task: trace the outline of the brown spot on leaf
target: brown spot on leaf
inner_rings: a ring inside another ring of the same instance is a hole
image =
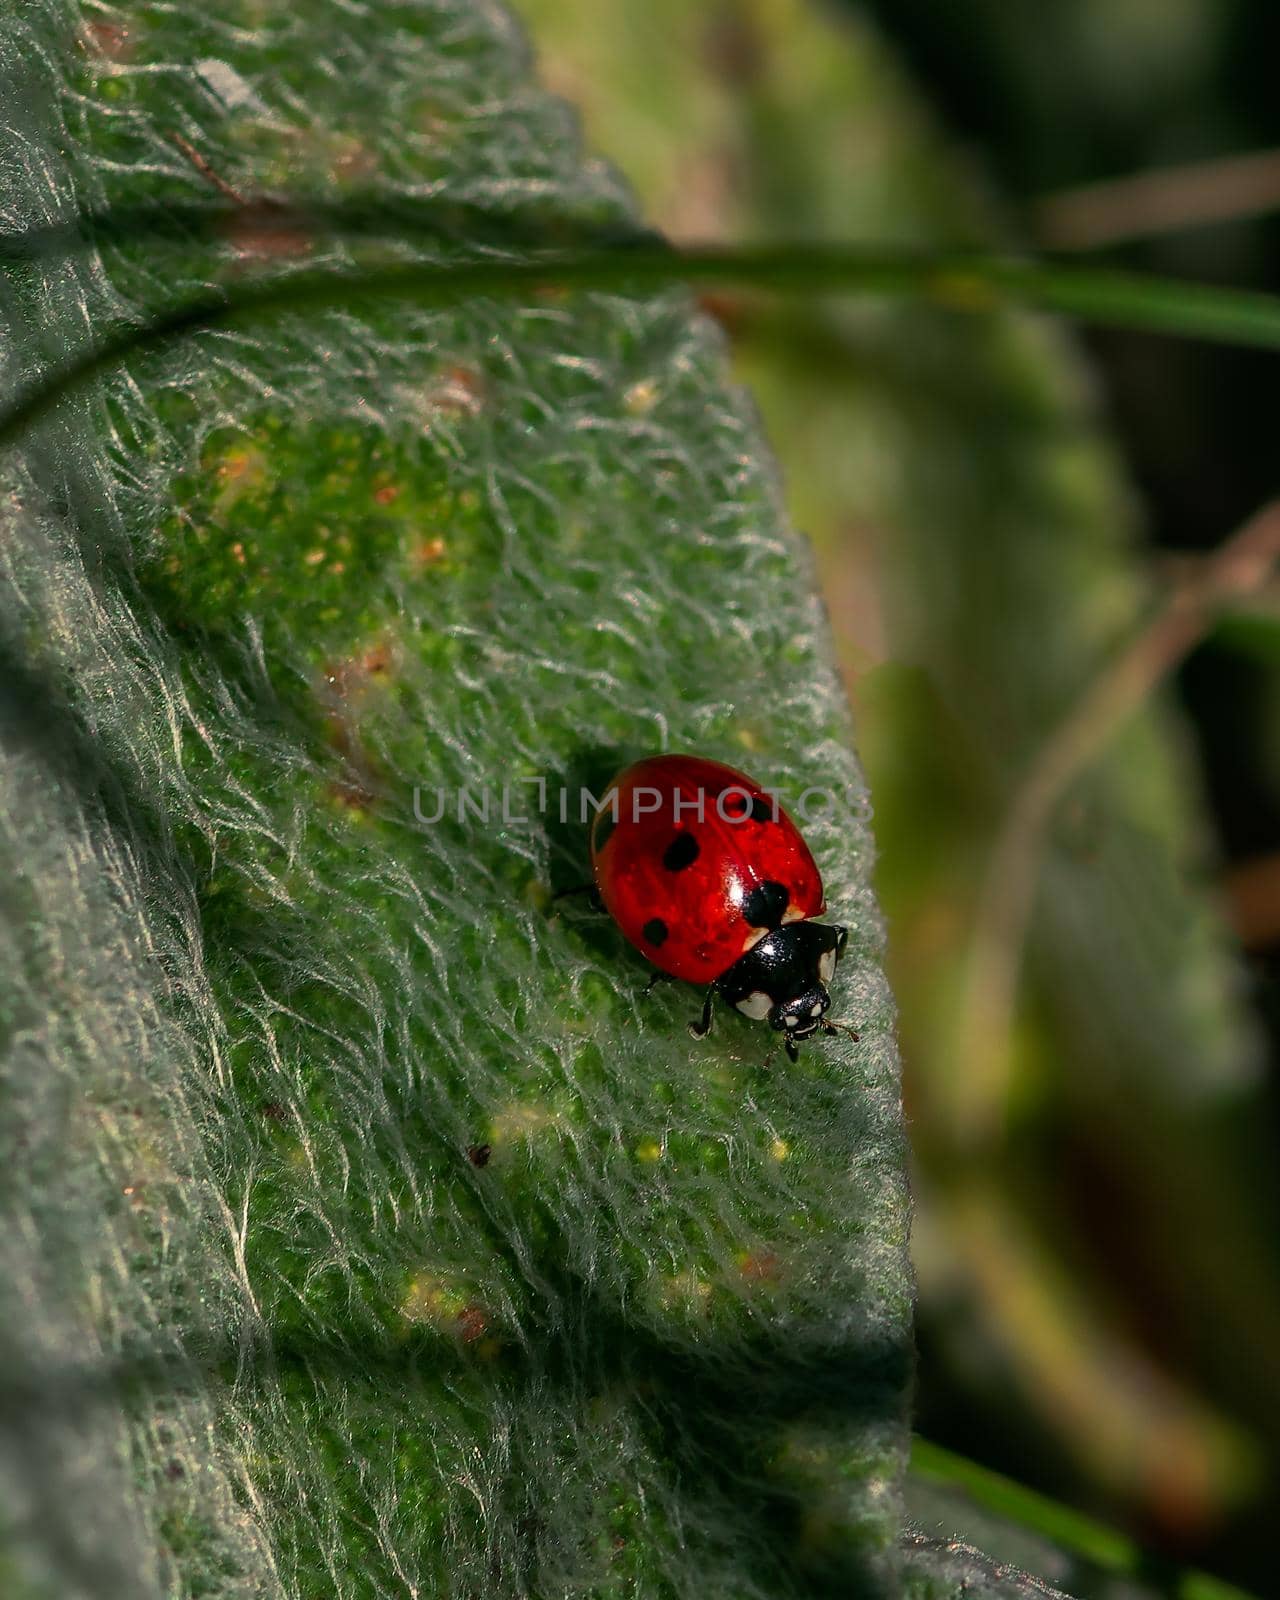
[[[473,1344],[483,1336],[488,1328],[489,1320],[488,1315],[484,1308],[475,1302],[469,1302],[458,1314],[457,1321],[460,1334],[465,1343]]]
[[[482,375],[474,369],[456,363],[447,369],[430,391],[428,397],[433,409],[447,414],[476,415],[482,408],[485,398],[485,387]]]
[[[372,808],[375,797],[369,788],[354,780],[331,783],[328,787],[328,795],[335,805],[348,811],[362,815],[367,814]]]
[[[781,1260],[776,1253],[769,1251],[747,1253],[740,1261],[739,1266],[742,1277],[750,1282],[776,1282],[781,1276]]]
[[[365,748],[360,729],[360,716],[365,699],[392,676],[395,665],[395,652],[387,640],[378,640],[358,655],[329,665],[323,671],[319,694],[327,712],[326,725],[330,745],[344,757],[347,770],[341,778],[330,784],[328,792],[333,803],[352,811],[366,813],[372,807],[377,789],[372,762]]]
[[[114,63],[128,61],[134,53],[135,43],[129,28],[124,25],[105,21],[96,21],[85,24],[81,30],[79,40],[82,49],[88,54],[104,61]]]
[[[297,258],[310,252],[313,242],[311,234],[298,217],[277,203],[263,200],[251,200],[225,224],[224,235],[243,263]]]
[[[422,567],[433,565],[442,560],[446,552],[446,544],[443,538],[439,536],[423,540],[414,549],[413,556],[415,563]]]
[[[395,662],[394,650],[388,640],[378,640],[358,655],[328,665],[324,670],[323,695],[333,715],[343,717],[375,685],[385,681],[391,675]]]

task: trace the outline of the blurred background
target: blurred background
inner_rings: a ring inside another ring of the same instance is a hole
[[[811,537],[873,791],[916,1165],[920,1433],[1134,1533],[1156,1551],[1272,1594],[1280,1497],[1280,1106],[1280,604],[1276,357],[1151,336],[1085,332],[985,308],[958,282],[969,315],[917,305],[708,297],[766,420],[791,518]],[[625,174],[649,218],[680,242],[823,239],[1047,251],[1201,280],[1280,291],[1280,11],[1267,0],[1076,0],[1063,7],[995,0],[879,0],[820,7],[811,0],[519,0],[547,83],[580,111],[589,147]]]

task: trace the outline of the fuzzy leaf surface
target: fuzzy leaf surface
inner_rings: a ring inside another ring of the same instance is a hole
[[[864,788],[805,550],[787,526],[751,406],[728,385],[720,335],[675,293],[334,313],[208,336],[124,370],[48,419],[3,466],[4,864],[3,1268],[0,1289],[7,1423],[0,1445],[0,1506],[10,1593],[33,1596],[759,1595],[892,1592],[910,1357],[903,1134]],[[630,225],[629,205],[605,170],[584,160],[568,113],[531,82],[523,40],[503,13],[484,3],[99,8],[45,1],[7,7],[0,54],[7,119],[0,179],[9,226],[38,226],[94,206],[235,193],[245,219],[215,251],[136,242],[20,271],[6,279],[4,381],[11,386],[109,325],[244,275],[353,259],[334,242],[280,232],[248,202],[269,193],[434,195],[500,212],[533,203],[575,227]],[[642,993],[647,971],[608,922],[550,896],[586,871],[578,787],[600,790],[620,762],[664,748],[731,760],[792,797],[818,786],[835,798],[807,830],[850,940],[840,1000],[861,1041],[826,1040],[780,1071],[760,1026],[727,1015],[700,1045],[685,1033],[690,991]]]

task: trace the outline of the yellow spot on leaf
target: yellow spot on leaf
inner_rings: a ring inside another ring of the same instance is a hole
[[[221,500],[229,500],[248,490],[258,487],[266,478],[266,461],[261,451],[252,446],[245,445],[231,447],[211,463],[214,475],[222,489]]]
[[[661,1297],[663,1304],[670,1308],[682,1306],[701,1311],[706,1307],[712,1292],[711,1284],[690,1270],[668,1276],[662,1284]]]
[[[656,383],[651,378],[634,383],[624,394],[624,409],[633,416],[643,416],[651,411],[657,402],[659,392]]]
[[[489,1142],[495,1146],[531,1137],[549,1127],[555,1126],[558,1120],[555,1114],[544,1106],[532,1103],[513,1102],[496,1114],[490,1126]]]
[[[444,539],[440,537],[434,537],[420,541],[413,551],[413,557],[416,564],[423,567],[435,564],[443,558],[446,552],[446,544]]]
[[[453,1331],[468,1302],[467,1296],[445,1278],[433,1273],[419,1273],[411,1282],[401,1308],[402,1314],[410,1323],[433,1326],[442,1330]]]

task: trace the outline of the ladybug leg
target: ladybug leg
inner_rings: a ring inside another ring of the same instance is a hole
[[[645,987],[643,992],[645,996],[651,993],[656,986],[664,982],[672,982],[676,981],[673,975],[660,970],[655,970]]]
[[[827,1035],[845,1034],[853,1042],[858,1042],[860,1035],[848,1025],[823,1021],[822,1026],[822,1032]]]
[[[786,1054],[789,1060],[794,1063],[799,1060],[799,1050],[796,1042],[793,1038],[787,1037],[784,1040],[784,1046]]]
[[[688,1022],[688,1030],[692,1037],[700,1039],[705,1037],[711,1029],[714,989],[708,989],[700,1019]]]

